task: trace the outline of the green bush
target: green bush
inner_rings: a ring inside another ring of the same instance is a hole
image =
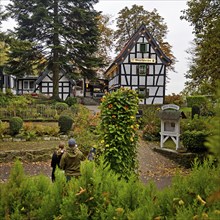
[[[181,135],[181,139],[184,146],[186,148],[191,152],[200,152],[207,151],[207,148],[205,146],[205,142],[207,138],[210,134],[210,131],[202,130],[204,131],[199,131],[193,130],[195,131],[186,131],[182,134]]]
[[[183,105],[184,101],[183,96],[178,94],[172,93],[172,95],[169,95],[165,96],[165,104],[175,104],[179,106]]]
[[[68,104],[68,106],[71,106],[76,104],[77,102],[77,98],[75,97],[67,97],[65,101],[66,104]]]
[[[160,130],[160,118],[158,116],[158,110],[160,109],[160,105],[140,105],[139,107],[140,111],[141,109],[143,113],[142,115],[140,124],[140,128],[143,128],[150,123],[151,125],[158,126]]]
[[[190,96],[192,97],[187,97],[187,106],[189,107],[198,106],[200,109],[200,114],[203,116],[213,116],[214,114],[213,107],[214,103],[212,99],[208,97],[204,96]]]
[[[1,137],[5,136],[3,135],[7,133],[8,125],[8,123],[0,121],[0,137]]]
[[[12,117],[9,121],[9,128],[12,135],[14,135],[18,134],[21,129],[23,125],[23,121],[22,118],[18,117]]]
[[[44,117],[49,118],[55,118],[57,114],[57,111],[55,109],[47,108],[46,108],[43,114]]]
[[[206,101],[206,97],[204,96],[199,95],[201,96],[192,96],[186,97],[187,103],[187,107],[198,106],[205,105]]]
[[[207,160],[201,164],[195,161],[193,169],[188,175],[178,174],[173,180],[171,186],[162,190],[158,190],[153,182],[144,185],[133,176],[127,182],[123,179],[119,180],[117,175],[111,170],[103,164],[102,158],[98,166],[95,162],[86,161],[81,164],[81,176],[77,179],[73,179],[66,184],[64,173],[58,169],[56,171],[56,180],[53,184],[48,177],[44,176],[29,177],[25,174],[20,161],[16,162],[11,171],[9,180],[5,183],[0,183],[0,219],[66,219],[128,219],[132,220],[153,219],[219,219],[219,212],[220,202],[218,194],[219,192],[219,178],[220,166],[213,166],[213,160]]]
[[[193,105],[192,107],[192,111],[191,116],[192,114],[192,120],[196,114],[199,118],[200,114],[200,110],[199,106]]]
[[[46,108],[46,105],[44,104],[36,104],[37,113],[42,114],[43,114]]]
[[[211,129],[210,122],[212,120],[211,118],[203,117],[198,117],[196,114],[193,119],[189,118],[185,119],[183,119],[180,121],[180,125],[182,133],[183,133],[188,130],[190,131],[197,130],[195,131],[209,130]]]
[[[74,112],[70,109],[69,109],[62,111],[63,112],[59,115],[61,116],[65,115],[71,117],[73,120],[75,115]]]
[[[138,103],[139,101],[137,93],[133,90],[121,88],[115,92],[103,96],[103,100],[101,104],[101,128],[100,130],[101,132],[104,156],[106,164],[110,165],[110,168],[124,178],[128,178],[134,172],[136,168],[136,150],[138,137],[137,135],[138,125],[136,119],[136,115],[138,111]]]
[[[59,114],[63,111],[68,109],[68,104],[67,104],[63,102],[58,102],[54,105],[56,106],[54,106],[58,113]]]
[[[211,128],[213,131],[213,136],[208,137],[208,143],[207,141],[206,145],[210,150],[211,152],[215,153],[215,155],[220,162],[220,82],[217,90],[216,103],[214,110],[215,111],[215,115],[210,122]]]
[[[143,139],[149,141],[159,141],[160,139],[160,125],[155,123],[154,121],[150,123],[149,123],[144,127],[143,132]]]
[[[60,129],[60,132],[66,134],[71,130],[73,122],[73,120],[70,116],[66,115],[61,115],[58,120],[58,124]]]

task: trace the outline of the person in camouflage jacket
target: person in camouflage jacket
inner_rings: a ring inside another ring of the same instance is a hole
[[[62,156],[60,163],[60,168],[64,170],[65,172],[66,178],[68,182],[72,177],[76,177],[80,176],[80,165],[81,161],[85,159],[83,154],[78,148],[76,142],[72,137],[68,142],[68,146],[66,150]]]

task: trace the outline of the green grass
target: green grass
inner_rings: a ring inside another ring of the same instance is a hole
[[[54,149],[59,146],[60,141],[58,140],[56,141],[33,141],[15,142],[0,142],[0,151],[10,151],[17,150],[21,151],[32,150],[49,149],[47,150]],[[67,144],[67,141],[66,142]]]
[[[169,138],[164,144],[164,148],[171,149],[172,150],[176,150],[176,144],[173,142],[174,141]],[[181,142],[180,145],[181,146],[182,146]]]

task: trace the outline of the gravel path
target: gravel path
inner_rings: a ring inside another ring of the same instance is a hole
[[[155,181],[158,188],[161,189],[170,185],[171,183],[172,177],[177,171],[183,174],[188,174],[188,170],[184,169],[174,162],[156,152],[152,150],[153,147],[152,143],[148,143],[142,140],[139,140],[138,154],[139,166],[140,179],[144,184],[151,180]],[[49,177],[51,176],[51,172],[50,161],[45,162],[23,162],[23,166],[26,174],[30,175],[34,175],[43,174]],[[0,182],[4,182],[8,179],[10,172],[11,166],[12,168],[13,163],[0,163]]]
[[[159,189],[161,189],[170,185],[172,180],[172,177],[178,172],[179,172],[184,175],[188,174],[189,172],[190,171],[182,167],[173,161],[154,151],[153,152],[154,144],[150,142],[146,142],[142,140],[139,140],[138,155],[139,166],[140,178],[143,183],[147,183],[149,180],[153,180],[156,184]]]

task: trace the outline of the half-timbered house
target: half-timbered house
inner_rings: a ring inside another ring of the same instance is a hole
[[[137,91],[139,95],[140,99],[140,104],[163,104],[165,96],[166,76],[167,66],[171,65],[171,61],[163,52],[156,41],[146,28],[145,25],[141,25],[137,31],[133,35],[127,43],[113,62],[105,72],[105,74],[109,80],[109,92],[113,91],[121,87],[129,88]]]
[[[0,73],[0,88],[4,93],[8,89],[10,89],[13,94],[21,95],[26,94],[30,94],[34,93],[38,94],[40,93],[45,95],[49,97],[53,95],[53,83],[52,72],[47,69],[46,70],[42,72],[39,76],[33,75],[27,75],[23,77],[16,77],[12,75],[8,75],[3,73],[3,69]],[[73,92],[75,85],[76,87],[76,82],[73,80],[68,78],[65,73],[64,71],[61,71],[59,75],[59,97],[64,100],[68,97],[70,96],[74,96]]]
[[[38,78],[35,82],[35,87],[34,92],[36,93],[40,93],[48,96],[52,96],[53,94],[53,77],[52,72],[47,69],[38,77]],[[73,95],[73,87],[76,86],[76,82],[73,80],[68,78],[65,73],[64,71],[61,71],[59,75],[59,88],[58,92],[59,96],[62,100],[64,100],[68,97]]]

